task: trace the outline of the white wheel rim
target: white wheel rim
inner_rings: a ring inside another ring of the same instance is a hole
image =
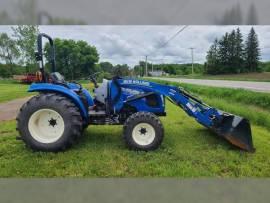
[[[132,132],[132,136],[135,142],[140,145],[145,146],[150,144],[154,141],[155,137],[155,133],[156,134],[154,129],[153,126],[147,123],[139,123],[134,127]]]
[[[61,115],[57,112],[51,109],[40,109],[31,115],[31,116],[28,123],[28,128],[31,135],[35,140],[41,143],[52,143],[56,141],[61,137],[64,132],[65,124],[64,126],[64,121]]]

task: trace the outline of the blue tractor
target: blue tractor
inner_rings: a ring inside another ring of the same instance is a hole
[[[227,140],[234,145],[242,149],[250,152],[254,151],[249,120],[218,110],[209,106],[182,89],[176,86],[164,85],[148,81],[131,78],[121,78],[116,76],[109,80],[104,79],[101,85],[97,85],[96,75],[91,75],[90,80],[95,84],[94,97],[78,83],[65,81],[62,75],[56,71],[55,56],[55,50],[52,38],[45,34],[39,34],[38,39],[38,50],[36,54],[36,58],[39,64],[40,81],[32,84],[28,91],[31,92],[38,92],[39,94],[33,97],[21,107],[20,111],[17,118],[17,128],[21,137],[25,144],[34,150],[41,151],[49,151],[56,152],[65,150],[74,144],[81,136],[85,128],[89,125],[123,125],[123,139],[129,149],[148,151],[157,149],[161,145],[164,135],[164,128],[158,116],[166,116],[165,107],[165,98],[166,98],[181,108],[190,116],[194,118],[199,123]],[[51,62],[52,70],[50,74],[45,73],[44,69],[42,43],[42,38],[47,38],[51,46]]]

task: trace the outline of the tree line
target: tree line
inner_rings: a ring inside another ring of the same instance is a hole
[[[87,79],[92,74],[99,72],[102,72],[98,75],[101,77],[105,77],[110,78],[115,75],[122,76],[127,76],[131,74],[131,68],[126,64],[120,64],[114,65],[108,62],[102,62],[98,63],[99,61],[99,54],[95,46],[90,45],[86,42],[81,40],[77,41],[69,39],[63,39],[55,38],[54,41],[56,53],[56,64],[57,72],[59,72],[65,76],[65,78],[73,80],[78,79]],[[45,48],[45,53],[46,61],[50,61],[50,47],[49,43],[46,43]],[[50,64],[47,63],[46,66],[47,71],[49,72]]]
[[[227,33],[219,39],[216,39],[207,53],[206,62],[204,65],[200,64],[194,64],[194,74],[222,74],[231,73],[254,72],[263,70],[270,71],[270,63],[264,63],[259,61],[260,57],[260,51],[258,37],[254,29],[252,28],[245,42],[243,36],[239,28]],[[80,79],[85,79],[95,72],[102,72],[101,76],[109,78],[115,75],[124,76],[144,76],[146,63],[145,61],[141,61],[132,68],[125,64],[120,64],[114,65],[109,62],[99,62],[100,58],[98,51],[95,47],[82,40],[77,41],[69,39],[55,39],[56,57],[56,63],[57,71],[63,74],[66,78],[71,80]],[[12,27],[12,35],[10,36],[5,33],[0,34],[0,77],[10,77],[15,74],[34,73],[38,70],[35,58],[36,42],[39,31],[38,26],[23,26],[18,26]],[[189,63],[185,64],[152,64],[148,62],[148,73],[150,73],[153,67],[154,71],[162,71],[170,75],[187,75],[192,73],[192,64]],[[45,46],[45,62],[50,61],[48,42]],[[46,70],[49,71],[49,64],[45,63]],[[1,64],[2,61],[6,64]]]
[[[86,42],[81,40],[75,41],[76,40],[58,39],[58,38],[54,40],[56,55],[56,65],[57,71],[63,74],[66,78],[71,80],[80,79],[85,79],[95,72],[104,72],[100,74],[110,78],[114,75],[126,76],[131,74],[131,68],[126,64],[121,64],[113,65],[108,62],[99,62],[99,54],[95,46],[90,45]],[[38,26],[26,25],[21,25],[12,27],[12,33],[10,37],[7,33],[0,33],[0,76],[1,77],[7,78],[17,74],[19,75],[29,73],[34,73],[38,70],[35,58],[35,52],[37,44],[37,38],[39,31]],[[50,64],[47,63],[50,62],[49,43],[46,43],[44,48],[45,60],[45,65],[46,71],[50,72]],[[5,64],[1,64],[2,61]]]
[[[191,63],[181,64],[170,63],[158,64],[147,63],[148,69],[148,75],[151,74],[152,69],[153,67],[153,71],[162,71],[167,74],[172,75],[188,75],[192,73],[192,65]],[[140,61],[138,65],[135,65],[133,71],[134,75],[139,76],[144,76],[145,74],[146,61]],[[194,73],[197,74],[203,74],[204,70],[204,66],[201,64],[195,63],[194,66]]]
[[[224,36],[220,39],[216,39],[212,45],[207,53],[205,67],[205,72],[209,74],[223,74],[236,73],[257,72],[261,70],[259,66],[260,62],[260,52],[258,36],[252,27],[246,39],[244,42],[243,36],[239,28],[235,29],[237,30],[232,30],[230,33],[226,32]]]
[[[26,72],[30,72],[35,66],[35,59],[36,39],[39,32],[38,26],[26,25],[16,26],[12,27],[12,35],[10,36],[6,33],[0,33],[0,61],[5,62],[5,64],[0,64],[0,77],[10,77],[15,74],[21,74]]]

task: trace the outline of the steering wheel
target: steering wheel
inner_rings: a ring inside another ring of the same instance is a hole
[[[97,79],[97,75],[103,72],[97,72],[89,76],[89,78],[93,83],[95,88],[98,88]]]

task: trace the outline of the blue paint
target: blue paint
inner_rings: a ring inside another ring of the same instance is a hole
[[[142,111],[151,112],[157,114],[165,114],[165,101],[164,97],[168,97],[175,103],[179,106],[190,116],[196,119],[196,121],[205,126],[209,128],[209,127],[213,126],[213,118],[221,119],[223,113],[203,103],[201,103],[184,94],[178,87],[167,85],[162,85],[157,83],[129,78],[110,80],[109,83],[109,94],[108,99],[111,105],[110,106],[114,113],[116,114],[120,113],[124,106],[128,105],[134,108],[138,111]],[[47,91],[60,93],[66,96],[72,100],[78,107],[84,119],[88,119],[88,108],[89,107],[95,105],[94,101],[89,92],[85,89],[81,90],[86,97],[88,106],[86,109],[80,97],[75,91],[78,91],[80,86],[74,83],[68,83],[66,87],[61,85],[46,83],[35,83],[30,86],[29,92],[35,92],[33,91],[42,92]],[[147,99],[144,97],[138,99],[132,100],[137,95],[145,94],[147,93],[152,93],[155,95],[157,103],[153,106],[147,104]]]
[[[69,83],[68,85],[70,88],[65,87],[61,85],[59,85],[48,83],[33,83],[30,87],[28,91],[29,92],[48,92],[46,91],[52,92],[56,92],[64,95],[71,99],[77,106],[80,110],[82,116],[86,119],[88,118],[88,111],[83,104],[83,103],[80,98],[76,93],[75,91],[80,89],[79,88],[76,84],[71,84]],[[90,98],[88,102],[91,103],[91,99]]]
[[[157,83],[141,80],[136,80],[129,78],[124,79],[119,79],[118,82],[122,88],[128,88],[144,92],[153,92],[158,95],[162,95],[168,97],[172,100],[178,105],[183,108],[183,109],[188,115],[193,117],[201,124],[209,128],[209,127],[213,126],[213,118],[221,119],[223,113],[205,104],[201,104],[189,97],[184,95],[178,87],[167,85],[162,85]],[[134,104],[145,111],[152,112],[156,111],[144,105],[142,101]],[[160,103],[159,110],[161,110],[166,106]],[[120,100],[119,103],[124,103],[124,100]]]

